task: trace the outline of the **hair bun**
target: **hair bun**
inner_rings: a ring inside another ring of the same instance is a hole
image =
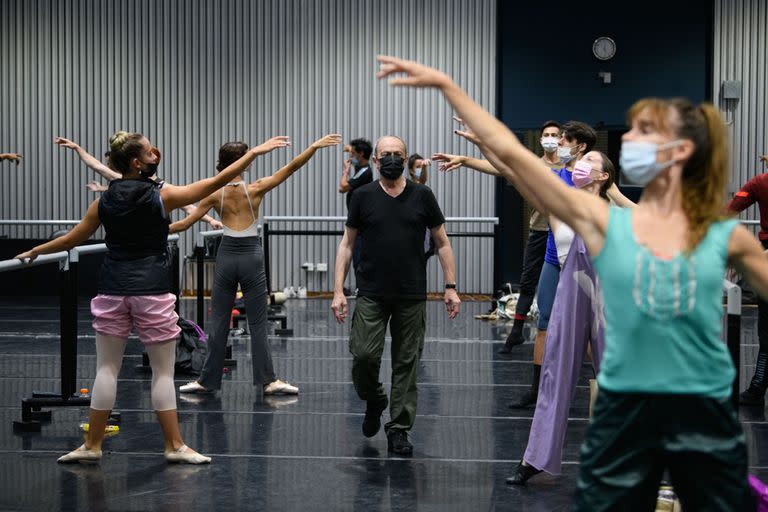
[[[114,151],[120,149],[127,139],[130,134],[129,132],[121,130],[116,132],[110,137],[109,141],[110,147],[110,151]]]

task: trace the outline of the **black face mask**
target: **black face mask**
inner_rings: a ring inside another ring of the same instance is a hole
[[[401,156],[395,155],[388,155],[379,159],[379,171],[382,177],[387,179],[394,180],[400,177],[404,170],[404,160]]]
[[[146,179],[150,178],[156,174],[158,169],[158,163],[153,163],[149,164],[146,164],[147,168],[140,171],[141,176]]]

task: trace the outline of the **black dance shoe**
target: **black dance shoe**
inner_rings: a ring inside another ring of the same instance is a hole
[[[765,405],[765,390],[750,385],[745,391],[740,394],[739,399],[739,404],[749,406],[759,406],[761,407]]]
[[[524,465],[521,461],[516,468],[512,476],[506,479],[506,483],[509,485],[525,485],[528,480],[532,477],[542,472],[542,471],[537,469],[532,466],[528,465]]]
[[[528,409],[535,408],[537,402],[538,394],[529,389],[521,398],[516,401],[509,404],[509,409]]]

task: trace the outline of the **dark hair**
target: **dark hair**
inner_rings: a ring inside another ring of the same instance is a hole
[[[417,153],[415,153],[410,156],[408,160],[407,167],[408,170],[412,170],[416,160],[420,159],[423,160],[423,157]]]
[[[539,130],[540,135],[544,133],[543,132],[546,128],[551,127],[555,127],[559,130],[558,131],[562,130],[562,125],[558,122],[554,120],[549,120],[544,122],[541,126]]]
[[[602,183],[599,192],[600,197],[606,200],[608,200],[607,192],[615,182],[616,174],[615,166],[606,154],[599,151],[595,151],[601,156],[602,162],[602,172],[608,173],[608,178]]]
[[[349,142],[349,144],[353,149],[353,150],[362,154],[365,159],[369,159],[373,150],[373,146],[369,140],[362,138],[358,138]]]
[[[110,138],[110,149],[109,153],[110,165],[114,170],[122,174],[130,173],[130,163],[133,158],[138,158],[143,150],[143,146],[141,141],[144,137],[141,133],[120,131],[113,134]]]
[[[591,151],[596,143],[597,137],[595,130],[589,125],[585,123],[577,121],[569,121],[562,126],[562,135],[567,139],[574,139],[579,144],[585,143],[585,148],[582,154],[585,154]]]
[[[219,152],[217,165],[216,167],[217,171],[222,171],[245,155],[248,149],[248,145],[243,142],[227,142],[220,147]]]

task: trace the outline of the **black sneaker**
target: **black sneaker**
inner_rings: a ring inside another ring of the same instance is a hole
[[[739,405],[756,406],[765,406],[765,390],[753,387],[751,384],[748,389],[741,393],[739,397]]]
[[[521,398],[516,401],[509,404],[509,409],[528,409],[535,408],[538,396],[536,392],[535,394],[530,388]]]
[[[388,400],[385,395],[381,401],[368,401],[367,404],[366,411],[362,427],[362,431],[365,436],[370,438],[376,435],[380,429],[381,425],[381,415],[388,405]]]
[[[398,430],[393,430],[387,433],[388,443],[388,451],[392,452],[398,455],[407,456],[412,455],[413,450],[413,446],[408,440],[408,435],[406,431]]]

